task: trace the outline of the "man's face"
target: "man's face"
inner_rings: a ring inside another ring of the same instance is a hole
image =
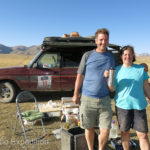
[[[106,51],[109,41],[109,39],[108,35],[101,33],[99,34],[98,35],[96,39],[95,38],[95,42],[96,44],[98,49],[102,51]]]

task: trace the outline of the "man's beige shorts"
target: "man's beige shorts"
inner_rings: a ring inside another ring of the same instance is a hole
[[[100,128],[109,129],[111,128],[112,115],[112,111],[110,102],[111,100],[109,96],[107,96],[103,98],[94,98],[88,97],[84,95],[81,96],[80,111],[80,118],[81,128],[88,129],[99,126],[98,127]]]

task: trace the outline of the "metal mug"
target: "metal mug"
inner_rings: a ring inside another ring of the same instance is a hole
[[[113,86],[114,84],[115,70],[114,68],[110,68],[109,71],[108,84],[108,86]]]

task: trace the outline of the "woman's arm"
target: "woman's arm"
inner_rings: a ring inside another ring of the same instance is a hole
[[[148,98],[150,101],[150,83],[148,83],[148,80],[145,80],[143,85],[144,87],[144,92],[145,94]]]
[[[108,85],[109,90],[112,92],[116,91],[115,90],[115,88],[114,83],[113,85],[109,86],[111,85]],[[107,78],[108,81],[109,75],[109,70],[105,70],[104,73],[104,77]],[[107,81],[107,83],[108,83],[108,82]]]

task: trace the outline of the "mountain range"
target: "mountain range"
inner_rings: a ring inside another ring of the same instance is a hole
[[[41,45],[38,46],[34,45],[29,47],[25,46],[18,46],[10,47],[0,44],[0,54],[20,54],[31,55],[35,55],[39,50],[40,52],[41,46]]]
[[[29,46],[31,47],[23,46],[18,46],[10,47],[0,44],[0,54],[18,54],[31,55],[35,55],[39,50],[40,52],[41,46],[42,45],[35,46],[37,45]],[[135,54],[138,56],[150,56],[150,54],[148,53],[143,53],[139,54]]]

